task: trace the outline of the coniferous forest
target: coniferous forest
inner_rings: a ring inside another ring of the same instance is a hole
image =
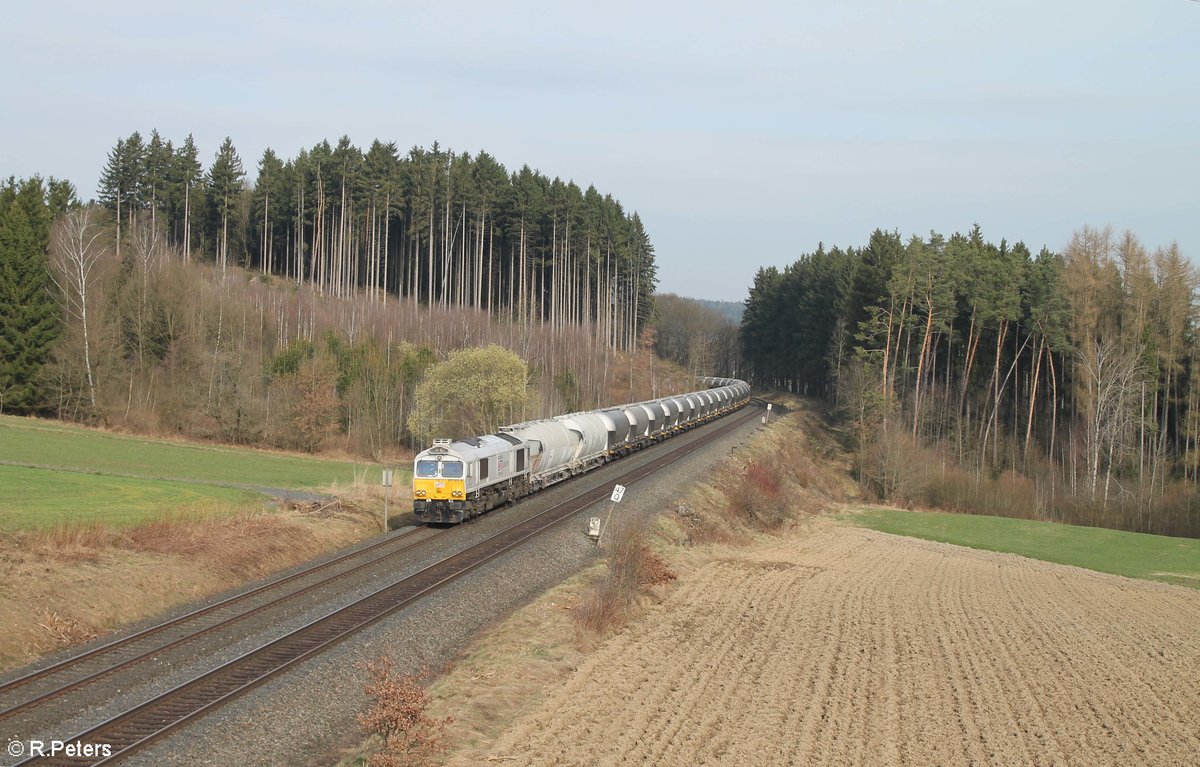
[[[267,149],[250,174],[228,138],[205,166],[191,136],[176,145],[153,132],[147,140],[135,132],[98,160],[98,200],[85,205],[67,181],[9,178],[0,189],[0,413],[47,415],[134,430],[312,450],[341,436],[345,449],[378,457],[393,447],[416,445],[406,423],[416,386],[428,368],[456,348],[498,344],[530,363],[531,417],[629,399],[657,386],[647,330],[656,278],[654,251],[640,218],[611,196],[524,167],[511,173],[491,156],[414,147],[405,154],[377,140],[364,152],[344,138],[334,145],[324,141],[288,160]]]
[[[1032,251],[1022,243],[988,242],[977,225],[966,234],[903,238],[896,232],[874,231],[865,247],[818,249],[784,269],[760,269],[747,301],[742,330],[743,353],[758,386],[781,388],[828,399],[839,411],[855,449],[855,465],[862,486],[878,497],[900,503],[1107,526],[1161,534],[1200,536],[1200,338],[1197,334],[1197,273],[1174,244],[1149,252],[1134,234],[1085,228],[1075,233],[1062,252]]]
[[[511,174],[485,151],[474,156],[442,149],[436,142],[428,149],[414,147],[402,156],[394,143],[375,142],[364,152],[343,136],[334,147],[326,140],[288,160],[267,149],[259,160],[252,184],[231,140],[225,139],[205,172],[190,135],[177,148],[153,131],[148,141],[136,132],[112,148],[100,180],[99,197],[120,230],[144,212],[187,261],[194,252],[209,254],[222,269],[232,263],[313,286],[321,293],[343,298],[363,289],[382,302],[390,295],[413,298],[431,306],[472,308],[546,322],[555,327],[593,323],[602,338],[615,347],[631,349],[648,314],[655,283],[654,251],[640,218],[609,195],[556,178],[552,180],[526,166]]]

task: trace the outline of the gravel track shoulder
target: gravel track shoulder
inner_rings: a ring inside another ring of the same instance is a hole
[[[493,757],[514,763],[537,765],[747,765],[1195,765],[1200,755],[1200,595],[1188,589],[816,521],[807,532],[706,565],[664,601],[599,649],[531,714],[517,721],[495,746]]]

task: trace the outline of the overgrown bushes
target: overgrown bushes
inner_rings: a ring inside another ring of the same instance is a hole
[[[428,716],[429,696],[416,675],[396,673],[392,659],[386,655],[366,664],[368,679],[365,692],[372,701],[371,707],[358,717],[361,727],[381,738],[381,748],[368,759],[369,767],[414,767],[427,764],[446,750],[445,729],[452,718],[436,719]]]
[[[1110,484],[1106,494],[1102,484],[1096,489],[1070,481],[1070,476],[1046,461],[1032,462],[1024,472],[1008,469],[994,474],[968,469],[954,459],[952,450],[922,445],[904,428],[883,429],[862,454],[856,469],[862,486],[877,499],[905,507],[923,507],[966,513],[1060,522],[1148,533],[1193,537],[1200,537],[1200,496],[1190,484],[1176,481],[1162,482],[1153,488],[1126,477]]]
[[[752,459],[741,471],[737,482],[727,491],[729,512],[733,518],[753,529],[761,531],[777,530],[790,515],[790,504],[783,490],[783,470],[778,462],[759,459]]]
[[[574,610],[576,621],[582,627],[594,633],[602,633],[613,625],[618,624],[643,588],[668,583],[678,576],[661,557],[648,546],[648,523],[640,517],[633,516],[621,522],[607,540],[608,550],[605,573],[583,597]]]

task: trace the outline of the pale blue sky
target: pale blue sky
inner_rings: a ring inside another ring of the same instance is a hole
[[[0,44],[6,69],[5,116],[0,122],[0,174],[67,177],[91,197],[107,152],[119,137],[154,128],[176,143],[193,132],[206,165],[225,135],[231,136],[251,174],[265,146],[289,157],[303,147],[346,134],[364,149],[372,139],[491,152],[512,171],[525,162],[547,174],[593,184],[641,214],[658,251],[661,290],[708,298],[742,301],[758,265],[785,265],[818,244],[862,245],[876,226],[910,233],[953,232],[980,222],[986,236],[1059,249],[1084,224],[1134,230],[1150,248],[1176,241],[1193,260],[1200,252],[1200,3],[1187,0],[951,2],[920,0],[901,2],[665,3],[288,3],[215,2],[181,10],[155,3],[21,3],[6,9]]]

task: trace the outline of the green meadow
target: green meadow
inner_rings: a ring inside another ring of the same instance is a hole
[[[309,490],[362,480],[378,483],[381,469],[374,465],[316,459],[304,456],[112,434],[49,421],[0,416],[0,530],[94,521],[121,525],[133,524],[152,516],[185,512],[198,508],[234,510],[260,504],[266,497],[255,488]]]
[[[1017,554],[1031,558],[1136,578],[1148,579],[1200,588],[1200,540],[1134,533],[1106,529],[1000,517],[881,509],[867,509],[844,518],[849,522],[883,532],[949,543],[979,549]]]

